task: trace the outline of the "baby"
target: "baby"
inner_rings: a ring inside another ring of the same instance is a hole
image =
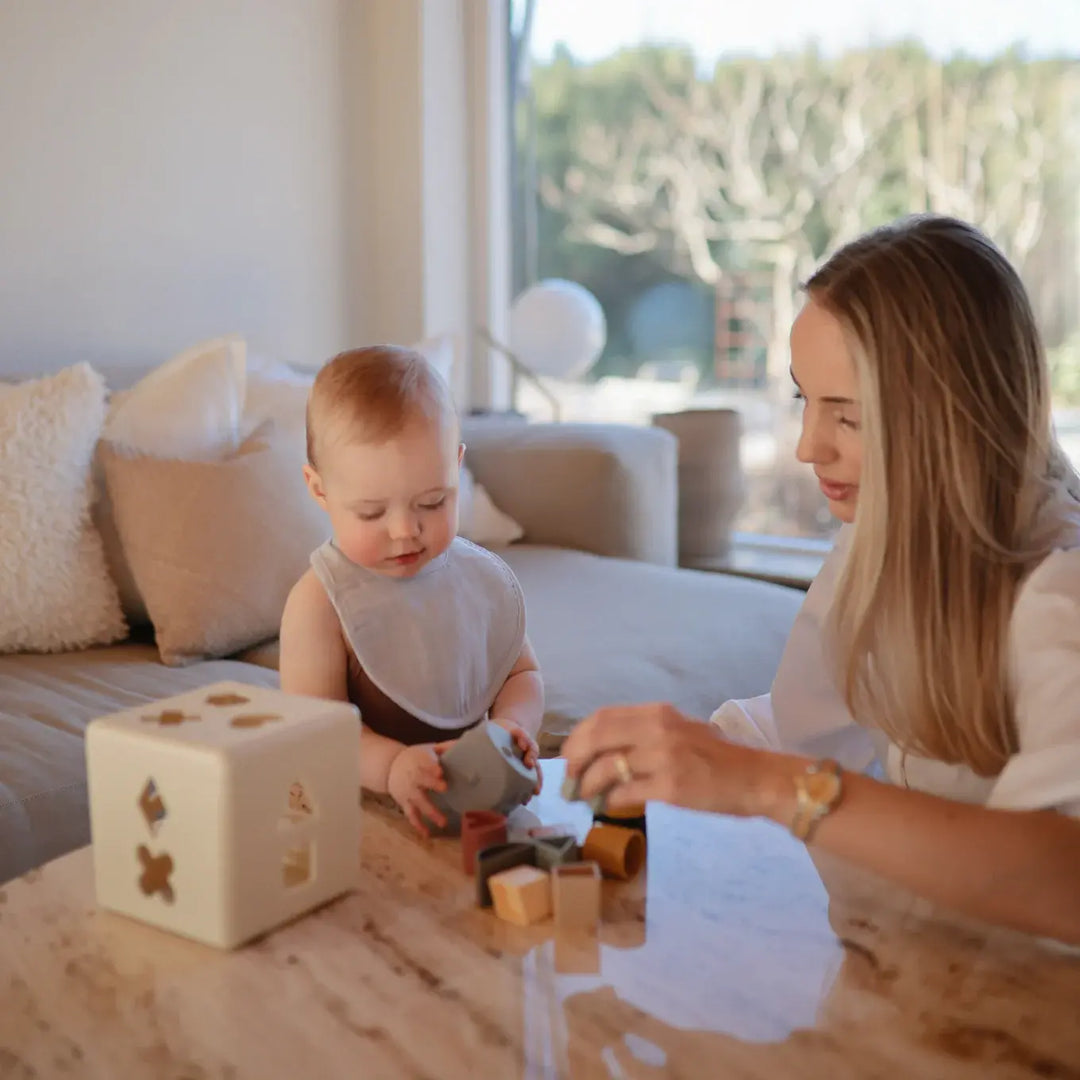
[[[537,764],[536,736],[543,716],[543,685],[526,633],[522,589],[508,566],[499,557],[457,536],[459,472],[463,454],[458,418],[446,383],[418,353],[396,347],[380,346],[344,352],[319,371],[308,399],[305,478],[311,495],[328,514],[334,537],[311,555],[311,567],[290,592],[282,619],[280,653],[281,687],[288,692],[354,702],[360,709],[364,736],[359,768],[363,787],[390,794],[416,829],[427,834],[426,822],[446,824],[427,792],[446,790],[439,756],[451,742],[485,717],[511,731],[529,766]]]

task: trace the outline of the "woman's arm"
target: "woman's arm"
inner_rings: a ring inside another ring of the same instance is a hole
[[[1080,821],[1052,811],[1008,811],[968,805],[883,783],[855,773],[845,773],[842,802],[822,820],[813,836],[813,846],[838,855],[932,901],[989,922],[1080,944]],[[809,759],[731,744],[709,725],[683,717],[669,705],[604,709],[578,726],[563,746],[569,775],[581,775],[583,798],[609,788],[612,807],[656,799],[696,809],[745,816],[762,816],[789,827],[796,809],[795,778],[809,763]],[[623,754],[634,778],[620,784],[618,755]]]
[[[992,923],[1080,944],[1080,821],[1054,811],[1009,811],[967,804],[884,783],[856,773],[845,773],[841,803],[820,822],[811,839],[814,847],[843,857],[934,902]],[[794,778],[810,763],[805,759],[763,752],[756,795],[758,814],[787,827],[796,811]]]

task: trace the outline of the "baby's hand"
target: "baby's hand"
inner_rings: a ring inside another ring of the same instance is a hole
[[[427,795],[428,790],[445,791],[447,787],[438,753],[438,747],[434,744],[421,744],[406,747],[397,753],[391,764],[387,780],[388,792],[398,804],[413,827],[424,836],[430,835],[424,818],[441,827],[446,824],[445,816],[437,810]]]
[[[522,752],[524,764],[528,767],[536,769],[538,780],[533,794],[539,794],[542,788],[543,779],[539,761],[539,746],[529,733],[520,725],[514,721],[492,718],[492,722],[502,727],[511,733],[515,743]]]

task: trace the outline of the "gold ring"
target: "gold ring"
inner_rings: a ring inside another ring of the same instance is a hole
[[[615,757],[614,762],[616,773],[620,782],[624,784],[628,784],[633,780],[634,776],[626,756],[624,753],[620,752]]]

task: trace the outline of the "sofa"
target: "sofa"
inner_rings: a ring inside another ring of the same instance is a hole
[[[724,699],[767,691],[803,593],[797,590],[736,577],[676,568],[677,481],[675,439],[663,430],[599,425],[553,425],[479,418],[466,422],[467,464],[498,506],[523,527],[522,540],[499,550],[521,581],[527,602],[528,631],[544,673],[548,706],[540,739],[543,753],[551,756],[578,720],[604,704],[667,700],[696,717],[704,717]],[[0,654],[0,883],[89,842],[83,735],[88,722],[100,715],[226,678],[263,686],[276,685],[276,642],[266,641],[233,656],[178,666],[163,666],[151,632],[137,627],[129,639],[113,645],[64,652]]]

